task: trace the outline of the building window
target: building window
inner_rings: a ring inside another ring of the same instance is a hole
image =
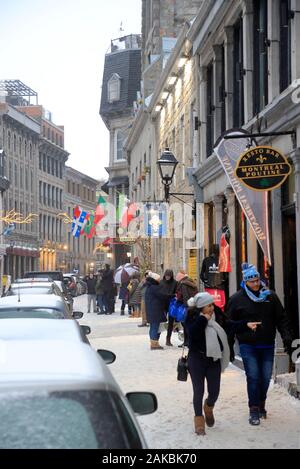
[[[20,136],[19,138],[19,156],[21,156],[22,146],[22,140]]]
[[[214,81],[213,65],[212,63],[207,66],[207,98],[206,121],[207,125],[206,132],[206,145],[207,157],[211,156],[213,150],[214,138],[214,112],[215,108],[213,99],[214,93],[213,85]]]
[[[268,103],[268,15],[268,4],[267,0],[254,0],[254,45],[253,50],[254,54],[253,61],[254,66],[253,95],[253,103],[254,115],[258,114]]]
[[[11,147],[11,134],[9,130],[8,135],[8,148],[10,151]]]
[[[30,142],[29,148],[30,160],[32,160],[33,152],[32,148],[32,144]]]
[[[18,186],[18,173],[17,164],[15,164],[15,169],[14,167],[15,171],[14,171],[15,173],[15,186]]]
[[[291,9],[291,0],[281,0],[279,5],[280,11],[280,93],[287,88],[291,82],[292,77],[291,72],[291,56],[292,58],[291,49],[291,17],[290,13]]]
[[[239,128],[245,123],[244,120],[244,65],[243,42],[243,19],[241,16],[234,26],[233,53],[233,64],[234,68],[233,73],[233,126]]]
[[[120,100],[121,80],[120,76],[117,74],[113,74],[109,81],[108,82],[108,102],[111,103],[116,102]]]
[[[124,160],[123,149],[123,145],[125,138],[123,133],[119,130],[117,130],[115,136],[115,158],[117,161],[122,160]]]
[[[17,148],[16,135],[14,133],[13,140],[13,148],[15,154],[17,150]]]
[[[28,186],[29,188],[28,181],[28,170],[26,167],[25,172],[25,190],[28,191]]]

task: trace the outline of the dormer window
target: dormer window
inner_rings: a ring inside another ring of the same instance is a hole
[[[119,101],[120,99],[121,79],[119,75],[115,73],[116,74],[113,74],[108,82],[108,102],[111,103]]]

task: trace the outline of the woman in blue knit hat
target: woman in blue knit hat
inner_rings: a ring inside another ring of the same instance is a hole
[[[261,280],[260,275],[255,266],[251,264],[242,263],[243,280],[241,284],[242,288],[229,299],[226,312],[231,321],[240,323],[236,336],[238,340],[247,380],[248,402],[250,411],[249,420],[250,425],[259,425],[261,418],[267,418],[265,404],[273,368],[276,330],[280,332],[286,351],[291,354],[292,333],[288,317],[276,293],[269,290]]]

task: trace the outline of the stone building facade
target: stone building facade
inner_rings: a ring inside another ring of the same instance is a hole
[[[38,161],[40,126],[38,122],[20,112],[17,108],[6,102],[0,102],[0,147],[5,151],[6,172],[10,185],[9,189],[4,193],[3,200],[2,214],[13,210],[18,213],[24,218],[31,213],[37,215],[38,211],[37,186],[38,176]],[[38,268],[39,254],[38,231],[39,227],[38,217],[28,224],[16,224],[15,230],[8,236],[3,236],[3,243],[6,247],[4,258],[3,274],[11,274],[13,278],[19,277],[27,270]]]
[[[73,216],[73,208],[77,205],[88,212],[95,211],[97,202],[96,197],[96,192],[98,181],[70,167],[66,166],[65,179],[65,196],[64,201],[65,203],[64,210],[71,219]],[[70,224],[66,224],[63,229],[66,245],[64,257],[60,268],[66,272],[78,271],[80,275],[85,275],[96,267],[96,261],[97,257],[95,251],[95,237],[88,239],[84,234],[77,238],[73,237]]]
[[[39,235],[40,265],[39,266],[41,271],[56,270],[61,264],[64,257],[64,248],[66,241],[64,234],[62,219],[57,216],[64,211],[65,173],[65,164],[68,159],[69,154],[64,148],[64,127],[56,125],[52,120],[51,113],[45,110],[42,106],[37,105],[35,106],[25,106],[19,107],[20,111],[33,118],[39,122],[41,130],[39,142],[38,169],[38,191]]]

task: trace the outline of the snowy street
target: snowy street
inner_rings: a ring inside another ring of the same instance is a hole
[[[261,421],[260,427],[251,427],[248,423],[248,414],[246,388],[246,380],[242,371],[231,365],[222,376],[221,393],[215,408],[216,423],[214,428],[208,429],[205,438],[195,435],[193,423],[192,388],[190,377],[187,382],[177,382],[176,363],[182,351],[177,346],[179,342],[175,333],[172,338],[173,347],[166,347],[161,351],[150,351],[149,346],[148,328],[136,327],[142,320],[120,316],[119,302],[116,306],[116,313],[110,316],[87,313],[87,296],[75,297],[74,310],[80,310],[85,313],[81,323],[91,326],[92,331],[89,338],[93,347],[108,349],[114,352],[117,357],[116,362],[109,367],[124,393],[131,391],[153,391],[158,399],[158,411],[151,415],[138,418],[145,435],[149,448],[178,449],[263,448],[273,448],[300,449],[300,401],[290,396],[286,390],[276,385],[270,389],[267,403],[268,419]],[[160,342],[164,346],[166,333],[162,333]]]

